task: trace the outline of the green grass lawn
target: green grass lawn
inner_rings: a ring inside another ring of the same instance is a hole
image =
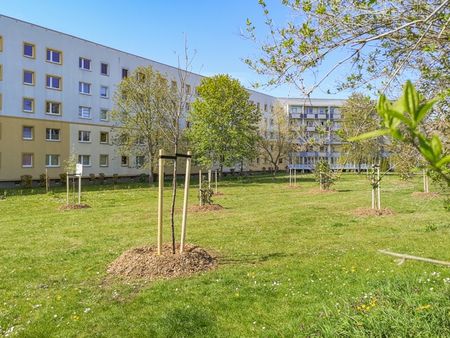
[[[382,187],[382,205],[395,211],[395,216],[363,217],[353,215],[356,208],[370,206],[369,183],[364,176],[344,175],[334,187],[335,193],[317,193],[312,176],[299,177],[299,189],[288,189],[286,177],[258,177],[224,182],[220,189],[225,194],[214,200],[226,208],[219,212],[189,214],[187,240],[219,255],[218,269],[192,277],[146,283],[105,282],[107,265],[128,248],[156,243],[156,219],[157,189],[135,185],[121,185],[115,190],[107,186],[87,187],[82,199],[93,208],[63,212],[58,209],[66,199],[62,189],[52,194],[11,196],[0,202],[0,334],[27,337],[194,337],[217,336],[225,337],[382,336],[450,336],[450,268],[410,260],[399,266],[392,257],[379,254],[377,249],[388,249],[397,252],[450,261],[450,213],[444,209],[441,198],[425,199],[410,194],[421,189],[421,181],[403,182],[394,176],[385,177]],[[169,218],[165,217],[165,241],[169,241]],[[197,203],[196,191],[192,189],[190,203]],[[166,189],[167,211],[171,192]],[[181,215],[178,211],[178,238]]]

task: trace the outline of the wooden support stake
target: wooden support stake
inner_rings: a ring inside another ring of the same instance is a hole
[[[81,179],[82,179],[81,175],[78,175],[78,205],[82,204],[81,203]]]
[[[180,253],[183,253],[185,240],[186,236],[187,213],[188,200],[188,196],[190,180],[190,175],[191,159],[189,156],[186,161],[186,171],[185,178],[184,197],[183,206],[182,223],[181,234],[180,249]],[[191,151],[187,151],[187,155],[191,155]]]
[[[210,170],[208,170],[208,188],[211,189],[212,172],[211,170]]]
[[[219,171],[215,170],[215,192],[217,195],[218,191],[218,172]]]
[[[199,173],[199,200],[199,204],[201,207],[202,203],[202,191],[201,193],[202,187],[202,172],[200,168]]]
[[[46,169],[45,176],[45,181],[46,193],[48,193],[49,189],[48,173],[48,169]]]
[[[385,250],[378,250],[380,253],[392,256],[401,258],[403,260],[408,259],[426,262],[434,264],[438,264],[450,267],[450,262],[437,260],[415,256],[404,254],[397,253]]]
[[[69,174],[67,171],[66,176],[66,204],[68,207],[69,203],[69,192],[70,188],[69,183]]]
[[[157,252],[158,255],[161,255],[162,246],[163,232],[163,201],[164,179],[164,159],[160,157],[164,155],[164,150],[160,148],[159,153],[159,174],[158,178],[159,182],[158,189],[158,217]]]
[[[377,205],[378,210],[381,210],[381,199],[380,176],[380,168],[378,165],[377,170],[377,197],[378,207]]]

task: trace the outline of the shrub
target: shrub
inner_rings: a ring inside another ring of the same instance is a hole
[[[204,188],[200,189],[200,195],[201,205],[210,205],[213,203],[212,198],[213,194],[213,190],[209,188]]]
[[[337,178],[336,176],[331,169],[331,168],[328,162],[324,160],[320,160],[315,166],[314,171],[315,178],[316,180],[324,190],[329,190],[336,180]]]
[[[148,176],[146,174],[142,173],[141,173],[138,178],[138,179],[140,183],[144,183],[148,181]]]
[[[105,180],[105,174],[103,173],[99,173],[98,175],[98,179],[100,184],[103,185]]]
[[[21,187],[26,188],[31,188],[32,186],[32,176],[30,175],[23,175],[20,177],[21,181]]]
[[[119,175],[117,174],[113,174],[112,179],[113,177],[113,182],[114,184],[118,183],[118,181]]]
[[[61,173],[60,175],[59,173],[60,181],[61,184],[65,184],[67,179],[67,174],[65,173]]]
[[[92,173],[90,175],[89,173],[89,178],[90,182],[91,182],[95,183],[96,175]]]
[[[46,187],[46,184],[48,179],[46,174],[44,173],[42,174],[40,174],[39,179],[39,185],[42,187]]]

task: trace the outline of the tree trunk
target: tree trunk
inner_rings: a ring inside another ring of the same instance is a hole
[[[154,181],[153,168],[153,158],[151,154],[149,154],[149,184],[151,187]]]
[[[219,177],[223,177],[223,165],[224,164],[220,163],[219,170],[219,175],[220,173]]]
[[[172,188],[172,194],[171,215],[171,224],[172,246],[172,253],[175,254],[176,245],[175,242],[175,232],[174,215],[176,199],[177,187],[177,180],[176,182],[177,174],[177,160],[173,160],[173,167]],[[176,144],[174,147],[174,152],[176,155],[178,151],[178,147]]]

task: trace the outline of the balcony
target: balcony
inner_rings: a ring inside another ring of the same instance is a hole
[[[315,119],[315,114],[306,114],[306,118],[309,119]]]
[[[314,126],[307,126],[306,129],[306,131],[315,131],[316,129],[316,127]]]

